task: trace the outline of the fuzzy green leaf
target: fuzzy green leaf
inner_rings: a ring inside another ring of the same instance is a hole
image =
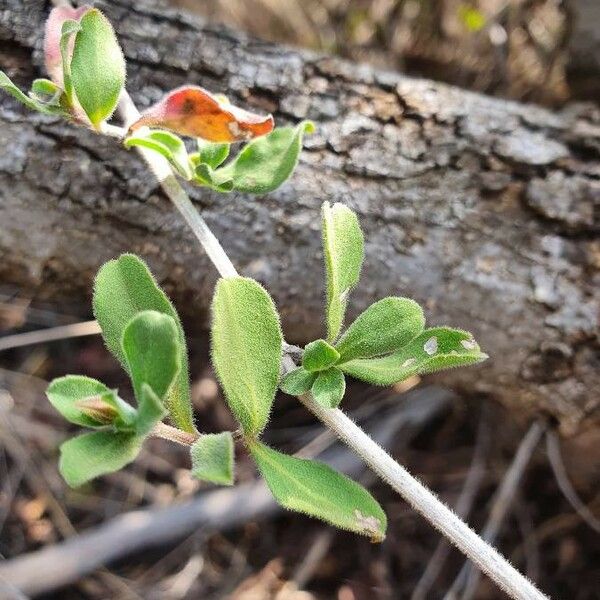
[[[113,394],[113,391],[99,381],[89,377],[78,375],[69,375],[52,380],[46,391],[47,397],[55,409],[69,422],[86,427],[101,427],[106,425],[106,421],[95,418],[77,406],[77,403],[92,398],[101,399],[105,396]]]
[[[182,349],[179,343],[176,322],[172,317],[156,311],[142,311],[132,318],[125,328],[122,341],[122,348],[126,358],[136,397],[140,401],[142,397],[142,384],[147,383],[161,401],[165,398],[180,371]]]
[[[232,179],[225,175],[225,176],[218,170],[213,169],[207,164],[201,163],[196,165],[194,172],[194,182],[204,185],[222,193],[230,193],[233,189],[233,183]]]
[[[134,460],[138,454],[143,440],[138,436],[132,433],[121,433],[109,431],[97,431],[78,436],[63,443],[60,448],[61,454],[59,464],[59,471],[69,486],[77,487],[96,477],[119,470]]]
[[[262,137],[257,138],[247,144],[233,160],[224,167],[216,170],[216,175],[224,180],[233,180],[233,188],[241,192],[257,194],[266,194],[276,189],[288,179],[297,165],[302,147],[303,134],[314,132],[314,125],[309,122],[303,122],[295,127],[281,127]]]
[[[100,124],[111,116],[115,109],[120,95],[124,87],[126,70],[124,57],[111,24],[99,10],[91,9],[80,19],[80,29],[76,36],[70,65],[72,84],[78,100],[94,127],[99,128]]]
[[[103,395],[101,400],[113,408],[117,415],[112,422],[113,428],[119,431],[132,432],[136,427],[136,422],[138,419],[138,411],[125,401],[119,397],[116,390],[112,390],[110,395]]]
[[[165,408],[161,400],[148,383],[142,383],[135,424],[135,430],[138,435],[144,437],[148,435],[156,423],[162,420],[168,412]]]
[[[356,214],[342,203],[336,203],[332,206],[326,201],[322,207],[322,237],[327,285],[326,293],[327,301],[326,316],[327,323],[328,341],[333,342],[337,337],[343,324],[349,292],[358,284],[364,254],[364,238]]]
[[[402,349],[386,357],[370,359],[354,360],[340,365],[341,369],[349,375],[376,385],[389,385],[406,379],[417,374],[423,374],[454,367],[464,366],[477,363],[486,359],[487,355],[482,353],[478,345],[473,339],[470,333],[461,330],[442,327],[436,327],[424,331]]]
[[[321,339],[308,343],[304,350],[302,358],[302,366],[308,371],[315,372],[324,370],[336,364],[340,357],[339,352],[327,342]]]
[[[198,151],[198,163],[203,163],[214,169],[218,167],[226,160],[229,155],[230,149],[230,144],[226,143],[215,143],[206,141],[199,138],[197,139]]]
[[[33,81],[30,92],[30,97],[41,102],[45,103],[50,106],[60,106],[60,98],[63,92],[55,83],[47,79],[40,78]]]
[[[165,294],[159,287],[144,262],[134,255],[124,254],[118,259],[107,262],[99,271],[95,281],[93,302],[94,314],[101,327],[104,340],[108,348],[128,370],[128,363],[121,347],[121,342],[124,330],[131,319],[144,310],[154,310],[171,317],[176,321],[181,352],[181,369],[175,383],[164,402],[175,424],[185,431],[194,432],[194,427],[191,407],[186,346],[183,329],[175,310]]]
[[[191,449],[192,471],[192,475],[198,479],[222,485],[232,485],[234,481],[233,469],[234,465],[234,446],[232,436],[230,432],[224,432],[217,434],[203,434]]]
[[[70,43],[72,36],[79,32],[81,28],[79,21],[68,19],[62,23],[60,42],[60,50],[62,62],[64,92],[69,106],[73,105],[73,87],[70,64],[71,60],[70,51]]]
[[[358,316],[337,342],[336,348],[340,354],[340,363],[359,358],[369,358],[382,355],[399,349],[424,330],[425,320],[422,309],[415,301],[406,298],[388,297],[374,303]]]
[[[249,444],[249,449],[276,500],[285,508],[318,518],[340,528],[368,536],[374,541],[384,540],[387,523],[386,516],[381,507],[365,488],[320,462],[292,457],[276,451],[259,442],[255,441]]]
[[[212,361],[230,407],[247,434],[258,435],[267,423],[277,388],[280,370],[283,340],[277,310],[268,293],[255,280],[239,277],[218,280],[212,304]]]
[[[53,103],[46,103],[31,97],[22,92],[10,79],[3,71],[0,71],[0,88],[8,93],[28,108],[32,110],[46,114],[55,115],[64,115],[64,111],[63,108]]]
[[[336,408],[340,403],[343,398],[345,391],[345,379],[344,375],[340,369],[333,367],[319,373],[311,388],[311,392],[315,401],[327,408]]]
[[[302,367],[299,367],[288,373],[283,377],[280,383],[280,389],[289,395],[298,396],[309,392],[318,374],[307,371]]]
[[[161,130],[147,130],[145,133],[143,130],[127,138],[124,142],[125,147],[129,148],[135,146],[147,148],[159,153],[169,161],[179,175],[189,181],[193,176],[190,160],[183,140],[176,135],[170,132]]]

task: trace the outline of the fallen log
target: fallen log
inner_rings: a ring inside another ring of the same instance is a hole
[[[599,293],[600,261],[600,115],[597,109],[576,105],[556,114],[540,108],[486,97],[441,84],[376,70],[333,58],[264,43],[147,0],[132,5],[124,0],[97,3],[115,24],[128,61],[128,89],[140,108],[151,104],[167,90],[187,82],[199,84],[252,109],[274,112],[278,124],[312,118],[318,132],[307,139],[302,161],[294,177],[276,192],[257,199],[238,194],[224,196],[192,188],[192,197],[241,272],[263,282],[278,302],[288,341],[300,343],[321,335],[324,289],[318,213],[323,200],[343,201],[359,212],[367,241],[362,282],[351,298],[350,318],[376,299],[389,294],[409,295],[425,305],[430,324],[449,324],[471,330],[492,358],[482,366],[441,374],[444,381],[470,392],[495,395],[521,419],[544,412],[553,416],[566,434],[592,427],[600,415]],[[37,298],[88,306],[91,280],[100,263],[126,250],[145,257],[189,322],[204,323],[216,274],[137,156],[119,148],[116,142],[43,116],[30,114],[5,95],[0,97],[0,140],[5,150],[0,161],[0,281],[16,284]],[[1,0],[0,5],[0,66],[24,86],[40,74],[42,27],[48,4],[41,0]]]

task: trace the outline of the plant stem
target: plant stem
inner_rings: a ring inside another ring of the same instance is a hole
[[[204,249],[219,273],[223,278],[236,276],[238,273],[216,237],[212,232],[206,222],[198,212],[192,203],[188,195],[175,176],[167,160],[157,153],[140,147],[137,149],[148,165],[165,193],[179,211]],[[140,115],[128,93],[124,90],[121,95],[118,106],[117,111],[126,125],[138,119]]]
[[[481,533],[481,537],[486,541],[493,544],[509,511],[527,466],[546,429],[546,423],[539,419],[532,424],[521,442],[510,466],[504,475],[503,479],[494,496],[488,519]],[[458,597],[458,593],[462,590],[461,600],[470,600],[476,592],[480,574],[470,562],[466,562],[463,566],[443,600],[451,600]]]
[[[199,439],[200,435],[186,432],[161,422],[158,422],[151,431],[150,435],[171,441],[187,447],[191,446]]]
[[[327,409],[322,407],[309,397],[302,397],[301,401],[312,412],[343,441],[362,457],[369,466],[375,472],[403,497],[409,504],[455,545],[474,563],[503,589],[510,597],[521,600],[542,600],[546,598],[529,580],[520,573],[503,557],[493,547],[489,545],[428,489],[409,473],[379,446],[342,412],[337,409]]]
[[[331,409],[321,406],[308,393],[298,397],[304,406],[359,455],[374,472],[404,498],[413,509],[418,512],[504,590],[508,595],[517,600],[547,600],[546,596],[539,591],[533,584],[510,564],[500,553],[487,543],[429,490],[398,463],[343,412],[338,409]],[[284,357],[284,368],[286,372],[296,367],[289,357]]]

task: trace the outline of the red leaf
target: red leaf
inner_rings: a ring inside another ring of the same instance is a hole
[[[65,6],[56,7],[52,9],[46,22],[45,28],[44,51],[46,69],[52,81],[62,88],[64,84],[63,80],[62,59],[60,49],[61,32],[63,24],[66,20],[72,20],[79,21],[87,11],[92,7],[85,5],[78,8],[73,8]],[[72,55],[74,43],[74,35],[69,44],[69,56]]]
[[[231,105],[197,86],[185,86],[172,91],[159,102],[143,113],[140,119],[131,125],[130,132],[144,126],[164,128],[179,134],[199,138],[212,142],[227,142],[246,141],[270,133],[273,129],[274,123],[272,115],[262,116]]]

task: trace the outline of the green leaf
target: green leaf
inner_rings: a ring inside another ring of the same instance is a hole
[[[78,21],[67,19],[62,24],[60,40],[60,50],[62,62],[64,90],[67,102],[69,106],[73,106],[73,87],[70,64],[71,60],[70,51],[70,43],[72,36],[80,31],[81,27]]]
[[[302,360],[302,366],[308,371],[315,372],[325,370],[336,364],[340,357],[338,351],[325,340],[319,339],[308,344],[304,349]]]
[[[176,322],[171,316],[155,311],[141,311],[129,321],[123,333],[122,346],[132,380],[136,397],[139,403],[142,397],[142,385],[146,382],[161,401],[166,397],[180,370],[182,350],[179,341]]]
[[[239,277],[218,280],[212,304],[212,361],[230,407],[247,434],[258,435],[266,426],[277,388],[281,365],[283,340],[277,310],[268,293],[255,280]]]
[[[61,91],[59,87],[55,83],[50,80],[43,78],[39,78],[32,81],[31,92],[43,96],[53,96],[57,93]]]
[[[60,448],[59,471],[69,486],[77,487],[96,477],[119,470],[134,460],[138,454],[143,440],[134,434],[108,431],[97,431],[78,436],[63,443]]]
[[[425,320],[422,309],[415,301],[406,298],[388,297],[376,302],[366,309],[349,327],[336,344],[336,348],[340,354],[340,363],[359,358],[369,358],[385,354],[401,348],[417,335],[423,331]]]
[[[143,383],[141,387],[141,391],[135,423],[135,430],[138,435],[144,437],[148,435],[156,423],[162,420],[168,412],[160,399],[149,384]]]
[[[191,449],[192,471],[192,475],[199,479],[222,485],[232,485],[234,481],[233,469],[234,463],[234,446],[232,436],[230,432],[224,432],[217,434],[203,434]]]
[[[423,374],[454,367],[464,366],[477,363],[486,359],[487,355],[481,352],[478,345],[473,339],[470,333],[461,330],[442,327],[436,327],[424,331],[402,349],[388,356],[382,358],[355,360],[340,365],[341,369],[346,373],[358,379],[377,385],[390,385],[418,374]]]
[[[222,175],[219,170],[215,171],[208,164],[200,163],[194,168],[194,182],[204,185],[222,193],[230,193],[233,189],[233,182],[231,178]]]
[[[181,352],[181,368],[175,384],[164,401],[175,424],[182,429],[189,432],[195,432],[192,416],[186,346],[184,332],[175,309],[165,294],[159,287],[144,262],[134,255],[124,254],[118,259],[107,262],[99,271],[95,281],[93,302],[94,314],[100,325],[105,343],[110,350],[128,371],[128,363],[121,347],[123,332],[131,319],[144,310],[154,310],[171,317],[176,321]]]
[[[384,540],[387,523],[386,516],[379,504],[363,487],[320,462],[292,457],[276,451],[257,441],[249,443],[249,449],[276,500],[285,508],[318,518],[340,528],[368,536],[374,541]]]
[[[78,100],[93,125],[98,129],[101,123],[110,117],[114,111],[125,82],[125,61],[114,31],[110,23],[98,9],[91,9],[80,19],[80,30],[76,35],[70,67],[73,87]]]
[[[257,194],[265,194],[276,189],[290,177],[298,162],[304,133],[310,133],[314,131],[314,125],[309,122],[303,122],[295,127],[284,127],[276,129],[267,135],[258,138],[248,143],[233,160],[224,167],[216,170],[216,175],[222,179],[232,179],[234,189],[243,192]]]
[[[79,375],[69,375],[52,380],[46,391],[47,397],[56,410],[69,422],[86,427],[104,427],[107,423],[105,419],[94,417],[92,412],[83,410],[78,404],[83,401],[93,399],[105,402],[105,397],[111,396],[115,393],[102,383],[92,378]],[[115,409],[113,417],[117,414]]]
[[[52,104],[48,104],[28,96],[19,89],[2,70],[0,72],[0,89],[2,89],[11,95],[20,102],[30,109],[44,114],[55,115],[64,115],[64,110],[59,106]]]
[[[127,138],[124,142],[125,147],[129,148],[133,146],[143,147],[157,152],[166,158],[175,169],[177,173],[188,181],[192,179],[193,175],[189,157],[183,140],[171,132],[159,130],[149,130],[144,133],[143,131]]]
[[[132,432],[135,428],[135,424],[138,418],[138,411],[125,401],[118,396],[117,390],[111,390],[111,394],[103,395],[102,398],[103,402],[113,408],[117,415],[112,422],[113,428],[119,431]]]
[[[38,100],[52,106],[60,106],[60,98],[63,92],[55,83],[47,79],[40,78],[33,81],[29,94],[34,100]]]
[[[316,402],[327,408],[336,408],[340,403],[343,398],[345,391],[345,379],[344,375],[340,369],[334,367],[319,373],[311,388],[311,392]]]
[[[198,163],[205,163],[214,170],[218,167],[226,160],[229,155],[230,149],[230,144],[226,143],[216,143],[210,142],[197,138],[198,152]]]
[[[328,341],[333,342],[337,337],[343,324],[349,292],[358,284],[364,253],[364,238],[356,214],[342,203],[336,203],[332,206],[326,201],[322,207],[322,228],[323,248],[327,285],[326,293],[327,297],[327,307],[326,311],[327,321]]]
[[[53,380],[47,388],[46,393],[51,403],[69,422],[86,427],[99,428],[111,425],[116,431],[132,431],[138,417],[135,409],[119,397],[116,390],[112,390],[97,380],[79,375],[68,375]]]
[[[289,395],[298,396],[309,392],[318,374],[307,371],[302,367],[298,367],[284,376],[280,383],[280,389]]]

